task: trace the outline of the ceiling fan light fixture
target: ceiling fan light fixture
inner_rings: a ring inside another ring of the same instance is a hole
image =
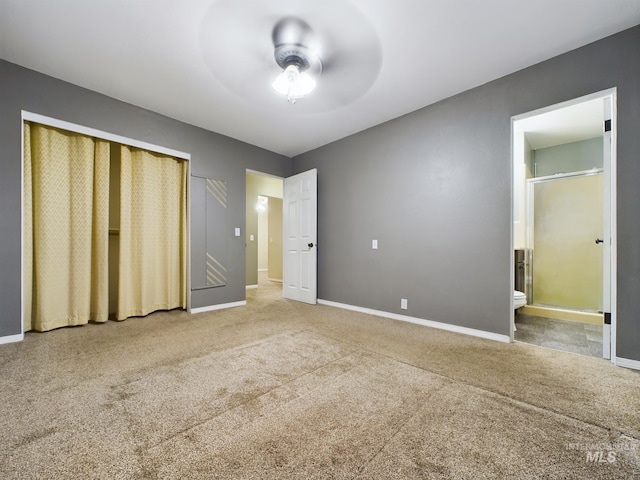
[[[295,103],[296,99],[304,97],[313,91],[316,85],[316,81],[305,71],[301,72],[297,65],[292,64],[286,67],[282,73],[276,78],[272,84],[273,88],[279,93],[287,96],[288,101],[293,104]]]
[[[311,28],[307,23],[296,17],[285,17],[277,23],[272,32],[272,38],[274,46],[274,58],[277,64],[283,71],[272,84],[273,88],[288,99],[289,103],[295,104],[297,99],[304,97],[313,91],[316,85],[316,81],[322,73],[322,62],[319,55],[318,41],[315,37]]]

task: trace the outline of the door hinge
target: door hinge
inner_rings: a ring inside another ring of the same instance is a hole
[[[604,324],[607,325],[611,325],[611,313],[607,312],[605,312],[604,315]]]
[[[609,120],[605,120],[604,125],[604,132],[608,132],[611,131],[611,119],[607,119]]]

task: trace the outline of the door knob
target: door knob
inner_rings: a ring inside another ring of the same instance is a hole
[[[314,244],[312,243],[308,243],[308,247],[311,248],[315,247],[314,246]]]
[[[604,240],[597,238],[595,241],[596,244],[599,244],[604,242]]]

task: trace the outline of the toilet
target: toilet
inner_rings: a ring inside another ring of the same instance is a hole
[[[527,302],[526,295],[522,292],[515,290],[514,291],[514,310],[517,310],[522,307],[525,306]]]
[[[515,323],[515,317],[518,309],[519,309],[526,305],[527,302],[526,295],[522,292],[515,290],[514,291],[514,303],[513,301],[515,313],[514,314],[514,321],[513,330],[516,331],[517,329]]]

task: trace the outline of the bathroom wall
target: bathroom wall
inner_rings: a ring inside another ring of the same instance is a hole
[[[534,176],[534,164],[535,152],[531,146],[525,134],[524,141],[525,142],[524,149],[525,176],[526,179],[530,178]]]
[[[514,228],[513,232],[514,238],[514,250],[526,249],[527,242],[526,233],[527,218],[526,195],[526,180],[532,176],[533,155],[533,151],[525,135],[517,139],[514,148],[519,148],[521,153],[521,159],[514,150],[514,186],[513,199]]]
[[[590,169],[603,167],[603,137],[597,137],[591,139],[559,145],[535,150],[533,159],[534,165],[535,177],[541,177],[561,173],[565,173],[590,170]]]

